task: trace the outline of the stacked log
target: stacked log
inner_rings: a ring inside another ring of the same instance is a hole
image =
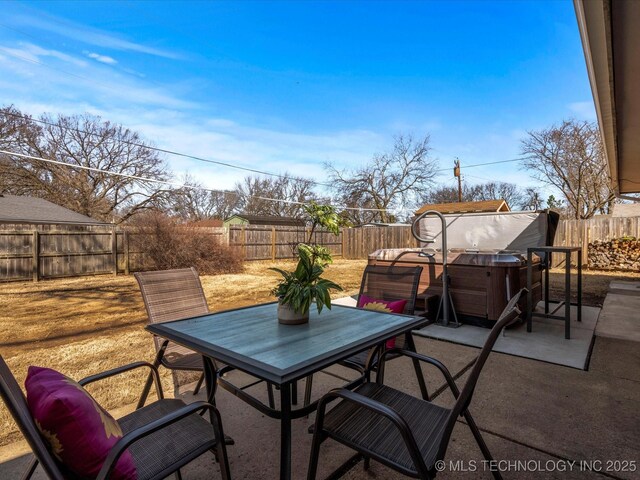
[[[594,241],[588,244],[588,264],[590,269],[611,270],[625,270],[640,271],[640,240],[633,237],[624,237],[607,241]]]

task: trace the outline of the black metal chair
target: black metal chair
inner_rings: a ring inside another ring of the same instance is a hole
[[[479,376],[489,354],[503,328],[516,320],[520,312],[517,306],[522,290],[511,299],[491,331],[472,369],[468,380],[460,392],[447,368],[438,360],[410,351],[395,349],[384,352],[379,360],[379,370],[376,382],[366,382],[354,390],[334,389],[319,400],[307,480],[315,480],[321,443],[325,440],[331,438],[355,450],[365,458],[365,469],[371,458],[401,473],[415,478],[430,479],[436,476],[436,462],[444,459],[453,429],[459,416],[463,415],[486,460],[493,459],[468,408]],[[456,400],[452,408],[445,408],[402,392],[384,384],[384,365],[387,356],[393,354],[406,356],[434,366],[441,371]],[[327,412],[328,404],[337,399],[341,400]],[[501,478],[500,473],[496,471],[493,477]]]
[[[160,323],[209,313],[208,305],[196,270],[192,268],[144,272],[138,272],[134,274],[139,285],[148,318],[148,323]],[[173,370],[193,371],[202,372],[194,391],[194,396],[198,393],[204,379],[204,368],[201,355],[161,338],[154,336],[154,343],[157,351],[154,366],[162,365],[166,368]],[[146,396],[151,386],[152,379],[150,374],[141,399],[141,404],[146,400]]]
[[[145,362],[137,362],[88,377],[79,382],[82,386],[138,368],[149,368],[156,386],[158,400],[135,411],[117,420],[123,432],[123,436],[111,449],[96,480],[106,480],[122,454],[128,449],[133,459],[139,480],[160,480],[173,473],[181,480],[179,469],[207,451],[212,451],[220,463],[221,475],[225,480],[230,478],[225,442],[216,441],[224,437],[220,414],[213,405],[200,401],[188,405],[178,399],[164,399],[157,367]],[[54,480],[80,480],[52,455],[30,414],[25,396],[3,358],[0,355],[0,395],[33,451],[34,456],[22,478],[29,480],[40,463],[48,478]],[[201,415],[209,411],[210,422]]]
[[[191,268],[143,272],[138,272],[134,274],[139,286],[147,313],[149,323],[161,323],[210,313],[204,292],[197,271],[192,266]],[[201,355],[186,348],[164,339],[154,336],[154,341],[157,353],[154,362],[155,366],[162,365],[166,368],[173,370],[193,371],[202,372],[194,391],[194,395],[198,394],[204,379],[204,367]],[[141,397],[139,406],[144,403],[151,387],[152,378],[150,374]],[[272,408],[274,403],[272,385],[268,382],[268,391],[269,403]],[[225,365],[219,364],[216,368],[223,369]]]
[[[417,296],[422,267],[386,266],[368,265],[364,271],[358,296],[359,300],[363,295],[368,297],[386,301],[405,300],[406,304],[402,313],[409,315],[414,315]],[[375,370],[379,351],[378,347],[365,350],[337,363],[343,366],[358,371],[362,377],[368,377],[370,371]],[[396,339],[396,347],[403,350],[416,351],[415,344],[411,332]],[[413,358],[412,360],[423,399],[429,397],[422,373],[419,361]],[[304,405],[310,404],[312,385],[312,376],[308,376],[306,381]],[[387,359],[398,358],[402,355],[394,354],[388,354]]]

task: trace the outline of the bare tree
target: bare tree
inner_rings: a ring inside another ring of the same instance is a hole
[[[319,199],[313,190],[314,183],[310,180],[284,174],[280,177],[263,177],[249,176],[235,186],[240,198],[239,207],[243,213],[257,215],[265,215],[302,218],[306,215],[302,204]]]
[[[493,200],[502,199],[506,200],[511,208],[525,208],[526,198],[526,193],[521,191],[518,186],[512,183],[500,182],[487,182],[482,184],[470,185],[464,184],[462,190],[462,200],[466,202],[471,201]],[[453,203],[458,202],[458,190],[456,186],[441,186],[429,192],[422,199],[422,203]]]
[[[523,194],[523,200],[521,206],[522,210],[539,210],[543,208],[545,203],[543,199],[539,190],[533,187],[527,187]]]
[[[186,187],[175,190],[167,197],[167,205],[163,208],[173,215],[185,220],[194,221],[213,219],[225,219],[240,211],[241,205],[241,200],[240,196],[237,192],[232,190],[222,191],[211,191],[204,188],[202,184],[198,182],[191,176],[187,174],[183,177],[182,182]]]
[[[75,168],[7,155],[0,156],[0,188],[3,192],[41,197],[80,213],[102,220],[121,221],[150,206],[168,192],[158,184],[130,177],[141,177],[162,180],[167,178],[166,164],[134,131],[90,115],[52,117],[44,114],[40,119],[45,124],[37,125],[32,121],[23,119],[16,121],[15,114],[20,112],[11,107],[0,109],[0,131],[11,133],[0,142],[9,151],[53,160],[86,168]]]
[[[419,204],[425,204],[453,203],[458,202],[458,186],[453,186],[439,185],[434,188],[421,197]],[[467,188],[464,184],[462,191],[462,197],[463,201],[468,201],[466,195]]]
[[[349,207],[373,208],[378,211],[360,213],[359,220],[364,216],[370,221],[378,220],[384,222],[389,222],[393,220],[390,210],[404,207],[415,202],[417,195],[431,184],[436,173],[436,162],[429,155],[429,134],[418,140],[409,135],[400,135],[395,138],[393,149],[389,153],[376,154],[368,165],[353,171],[340,171],[330,164],[326,166],[331,170],[331,178],[336,196]]]
[[[31,117],[24,115],[16,108],[11,106],[0,109],[0,149],[23,154],[37,156],[42,152],[41,143],[42,130],[38,124],[32,121]],[[0,193],[6,193],[20,195],[32,194],[34,189],[28,172],[23,172],[17,167],[19,160],[0,153]]]
[[[363,197],[360,193],[348,192],[336,195],[334,202],[348,208],[340,210],[339,215],[346,225],[360,225],[376,221],[380,219],[379,213],[372,198]],[[395,217],[389,214],[389,218],[391,222],[395,221]]]
[[[575,218],[589,218],[598,213],[609,213],[614,202],[615,196],[605,159],[603,146],[597,124],[585,121],[568,120],[547,129],[529,132],[529,137],[522,141],[522,153],[530,156],[521,163],[527,169],[533,172],[539,180],[557,188],[564,198],[568,216]]]
[[[511,208],[521,208],[524,197],[518,186],[512,183],[502,182],[487,182],[483,184],[478,184],[470,187],[470,191],[469,195],[471,199],[475,201],[488,200],[495,200],[504,199],[509,204]]]

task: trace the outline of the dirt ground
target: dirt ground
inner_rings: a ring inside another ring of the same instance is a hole
[[[76,379],[137,360],[151,361],[154,356],[153,342],[144,329],[146,315],[134,276],[97,276],[31,283],[27,282],[0,284],[0,353],[5,359],[21,383],[25,380],[28,365],[36,365],[54,368]],[[203,276],[201,280],[211,310],[216,311],[274,300],[270,291],[279,276],[268,269],[272,262],[248,262],[242,274]],[[109,382],[92,387],[91,392],[101,404],[110,409],[136,402],[143,377],[139,373],[117,378],[117,383]],[[611,280],[639,280],[640,273],[597,272],[585,271],[583,277],[583,302],[588,305],[601,305]],[[338,260],[327,269],[326,276],[344,287],[345,292],[339,296],[357,294],[366,260]],[[20,434],[4,406],[0,406],[0,446],[20,439]],[[551,296],[560,296],[564,287],[563,271],[555,270],[551,273]],[[163,380],[167,392],[171,391],[170,375],[163,368]],[[279,267],[292,268],[294,263],[277,262]]]

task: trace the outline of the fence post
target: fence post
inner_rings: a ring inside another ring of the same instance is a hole
[[[588,268],[588,250],[589,246],[590,228],[588,225],[583,225],[583,237],[582,242],[581,261],[583,266]]]
[[[271,233],[271,238],[272,242],[271,243],[271,251],[272,261],[276,261],[276,231],[275,226],[272,226]]]
[[[343,259],[346,258],[345,249],[346,251],[346,245],[345,230],[346,230],[344,227],[340,229],[341,239],[341,255]]]
[[[34,230],[32,240],[32,277],[34,282],[38,282],[40,278],[39,264],[40,244],[39,232],[36,230]]]
[[[112,228],[111,235],[111,244],[113,267],[113,275],[117,275],[118,266],[117,257],[117,237],[116,226],[114,223]]]
[[[128,231],[125,230],[123,233],[124,253],[124,264],[125,275],[129,275],[130,273],[130,269],[129,246],[129,238]]]
[[[241,225],[241,244],[244,257],[244,260],[247,260],[248,258],[246,247],[246,237],[245,224]]]

